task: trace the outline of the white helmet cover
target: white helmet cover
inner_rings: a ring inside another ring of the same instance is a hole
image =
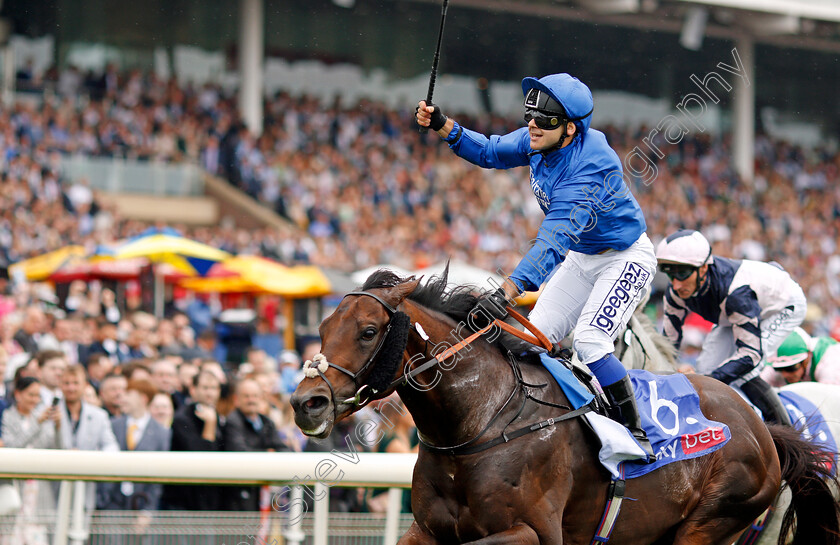
[[[660,242],[656,251],[656,258],[660,264],[680,264],[698,267],[712,262],[710,242],[698,231],[690,230],[681,230],[672,234]]]

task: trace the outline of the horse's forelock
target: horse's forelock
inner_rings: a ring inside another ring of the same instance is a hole
[[[387,288],[394,287],[407,281],[407,279],[401,277],[388,269],[379,269],[369,276],[361,288],[361,291],[367,291],[372,289]]]

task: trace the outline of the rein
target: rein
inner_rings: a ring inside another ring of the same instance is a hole
[[[514,361],[510,361],[517,384],[503,405],[490,420],[481,432],[471,439],[458,445],[447,447],[442,447],[430,444],[418,433],[418,438],[423,447],[431,451],[454,455],[474,454],[533,432],[582,415],[593,410],[591,404],[573,410],[569,407],[539,400],[526,391],[524,387],[543,387],[547,384],[535,386],[524,382],[518,364]],[[358,378],[373,364],[388,337],[394,322],[400,315],[408,317],[377,295],[366,291],[349,292],[345,296],[365,296],[373,298],[383,306],[391,317],[372,354],[362,367],[355,373],[345,368],[330,362],[320,353],[304,363],[303,370],[307,378],[321,377],[331,392],[335,422],[338,404],[351,404],[361,408],[378,398],[380,391],[367,384],[358,387]],[[530,332],[524,332],[500,319],[495,319],[491,323],[397,378],[381,391],[387,391],[405,384],[410,379],[454,356],[496,326],[519,339],[552,352],[554,347],[545,335],[523,316],[508,305],[507,313]],[[503,431],[501,435],[487,442],[474,445],[492,426],[514,398],[519,391],[524,393],[521,405],[509,425],[520,416],[528,399],[538,403],[570,411],[561,415],[519,428],[510,433]],[[350,377],[358,388],[354,396],[340,400],[336,398],[334,388],[325,373],[330,367]],[[408,321],[407,326],[428,342],[428,337],[418,322],[413,329]]]

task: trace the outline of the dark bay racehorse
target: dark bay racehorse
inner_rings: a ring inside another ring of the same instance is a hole
[[[413,478],[412,508],[416,521],[399,543],[407,545],[471,543],[477,545],[590,543],[603,513],[610,477],[597,460],[599,444],[578,417],[555,422],[505,442],[501,436],[569,412],[568,402],[558,388],[549,387],[553,380],[542,366],[510,361],[499,347],[481,338],[442,362],[405,379],[445,347],[455,345],[471,333],[462,323],[477,297],[465,288],[446,291],[446,275],[419,287],[419,280],[403,280],[383,270],[370,277],[360,292],[350,293],[321,325],[322,357],[317,357],[291,399],[298,426],[310,436],[325,437],[337,421],[353,413],[372,398],[382,398],[395,388],[415,420],[422,442]],[[626,500],[609,543],[699,545],[728,544],[775,500],[782,478],[790,485],[794,499],[787,520],[796,519],[795,544],[837,544],[838,512],[822,466],[829,454],[815,451],[792,430],[765,426],[753,411],[727,385],[703,376],[691,376],[706,417],[729,425],[732,437],[728,444],[709,455],[671,464],[645,476],[627,481]],[[471,453],[492,442],[494,447]],[[552,405],[536,403],[534,397]]]

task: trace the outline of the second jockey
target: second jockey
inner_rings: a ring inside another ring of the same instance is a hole
[[[762,378],[774,387],[780,387],[786,384],[801,382],[818,382],[827,384],[840,385],[840,343],[830,337],[812,337],[801,328],[796,328],[777,349],[776,354],[768,357],[768,364],[762,372]]]
[[[806,299],[800,286],[780,267],[774,264],[748,260],[731,259],[713,255],[710,243],[699,231],[681,230],[670,235],[659,244],[656,253],[660,268],[672,281],[664,297],[664,332],[678,349],[682,340],[682,326],[689,312],[694,312],[715,325],[704,341],[696,363],[697,372],[708,375],[741,390],[761,411],[766,421],[790,424],[788,415],[776,393],[760,376],[766,355],[772,355],[789,333],[804,320],[806,309]]]

